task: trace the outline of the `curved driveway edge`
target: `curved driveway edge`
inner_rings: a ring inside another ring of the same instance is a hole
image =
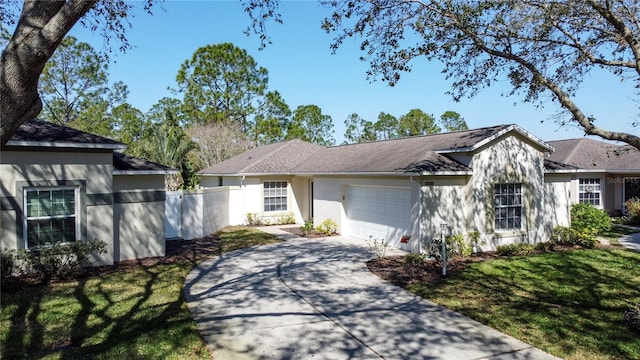
[[[201,334],[217,360],[231,359],[557,359],[549,354],[470,319],[414,295],[377,277],[368,271],[364,262],[372,256],[364,241],[337,237],[321,239],[291,239],[286,242],[234,251],[202,263],[187,276],[184,291],[186,300]]]

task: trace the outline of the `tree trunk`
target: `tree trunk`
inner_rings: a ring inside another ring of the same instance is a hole
[[[97,0],[87,1],[78,0],[58,1],[34,1],[30,0],[24,2],[20,18],[13,35],[2,54],[0,61],[0,135],[2,146],[6,143],[23,122],[38,115],[42,108],[42,103],[38,93],[38,80],[46,63],[64,37],[76,22],[95,4]]]

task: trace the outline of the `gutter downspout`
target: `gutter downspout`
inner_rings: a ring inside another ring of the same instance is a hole
[[[245,176],[243,175],[240,180],[241,200],[242,205],[241,208],[241,221],[244,221],[245,217],[246,219],[245,206],[245,198],[244,194],[245,190]]]
[[[417,197],[418,204],[418,222],[417,237],[419,248],[418,247],[419,253],[420,255],[424,253],[422,248],[423,244],[422,237],[422,212],[423,194],[420,182],[413,179],[413,175],[410,175],[410,181],[418,184],[418,199]]]

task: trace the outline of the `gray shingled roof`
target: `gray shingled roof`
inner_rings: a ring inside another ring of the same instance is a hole
[[[141,173],[164,174],[178,173],[178,170],[144,159],[138,158],[118,152],[113,152],[113,166],[116,173],[125,174]]]
[[[314,153],[324,148],[321,146],[309,143],[298,139],[288,141],[260,146],[245,152],[239,155],[200,171],[199,174],[215,175],[236,174],[287,174],[297,165],[303,162]]]
[[[106,149],[111,151],[126,148],[125,144],[105,137],[85,132],[68,127],[59,125],[44,121],[33,119],[22,124],[7,143],[8,147],[41,147],[74,148]],[[113,162],[114,170],[122,174],[164,174],[177,173],[177,170],[143,159],[133,157],[113,151]]]
[[[527,133],[511,124],[477,129],[365,143],[338,146],[326,148],[299,140],[294,140],[257,147],[242,154],[201,171],[202,175],[216,175],[235,174],[239,175],[258,174],[321,174],[344,173],[395,173],[400,174],[422,172],[462,172],[471,171],[468,167],[447,156],[447,152],[468,151],[511,129]]]
[[[97,148],[114,149],[125,149],[126,145],[117,141],[101,136],[92,134],[71,128],[35,119],[25,121],[8,141],[6,146],[24,146],[47,147]]]
[[[580,169],[607,170],[633,170],[640,171],[640,151],[633,147],[628,145],[618,145],[586,138],[552,141],[548,142],[557,150],[549,156],[548,160],[566,164]]]

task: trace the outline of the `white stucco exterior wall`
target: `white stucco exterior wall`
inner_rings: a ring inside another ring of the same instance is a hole
[[[473,218],[471,222],[475,230],[479,231],[481,235],[481,242],[485,243],[482,250],[493,249],[500,245],[518,242],[538,243],[549,239],[549,224],[553,220],[548,216],[545,201],[545,195],[546,189],[544,183],[543,150],[517,134],[510,133],[477,150],[473,156],[471,164],[473,171],[473,175],[471,179],[470,206],[468,210]],[[499,183],[522,183],[522,225],[520,230],[496,230],[494,220],[494,186]]]
[[[547,174],[549,175],[545,175],[545,210],[548,217],[547,228],[549,234],[555,226],[570,226],[570,209],[573,202],[573,191],[571,188],[571,176],[566,175]]]
[[[449,234],[460,234],[464,235],[473,230],[473,226],[469,222],[469,205],[471,200],[467,196],[470,183],[467,176],[441,176],[424,178],[421,190],[422,196],[421,201],[422,207],[421,238],[422,246],[427,246],[432,242],[434,238],[440,239],[441,235],[441,224],[446,223],[448,228]]]

